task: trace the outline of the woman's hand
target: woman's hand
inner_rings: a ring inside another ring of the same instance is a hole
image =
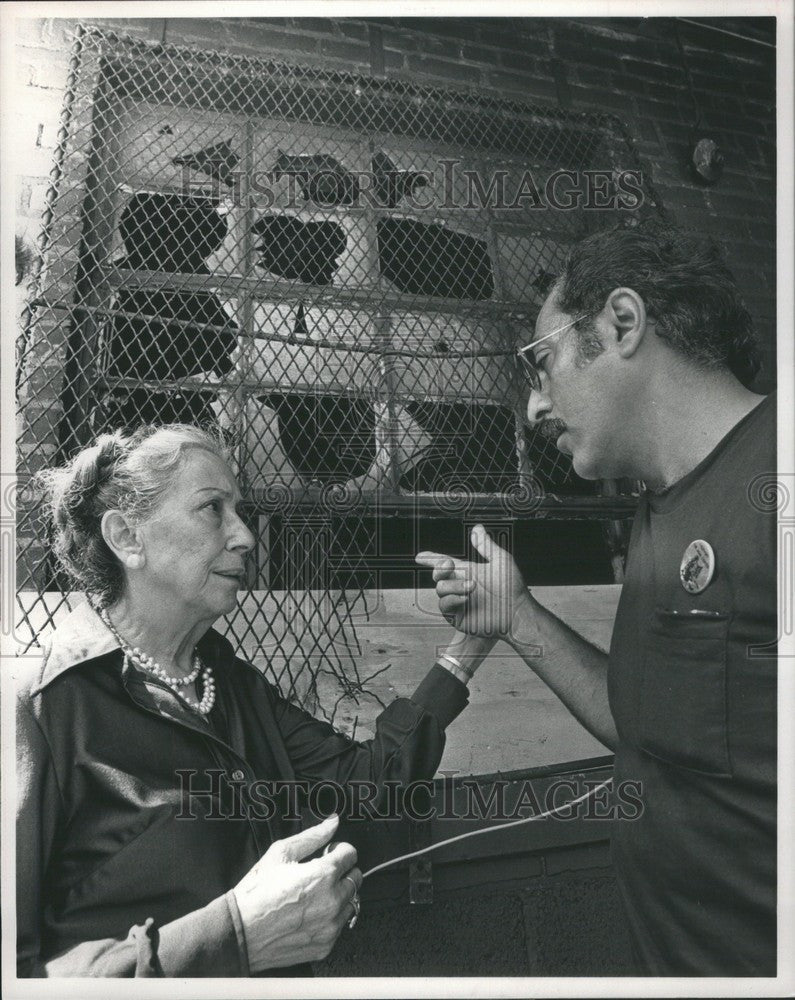
[[[353,915],[352,898],[361,885],[362,873],[355,866],[358,852],[347,843],[335,843],[326,855],[310,861],[301,861],[331,841],[339,823],[338,817],[332,816],[319,825],[274,843],[233,890],[245,932],[250,970],[254,972],[324,959],[328,955],[347,920]]]
[[[510,636],[515,616],[523,605],[530,605],[530,597],[519,572],[510,554],[496,544],[488,535],[482,525],[476,525],[471,534],[472,544],[485,561],[478,563],[454,559],[435,552],[421,552],[416,557],[416,563],[432,568],[440,610],[454,625],[459,632],[482,637],[506,638]]]

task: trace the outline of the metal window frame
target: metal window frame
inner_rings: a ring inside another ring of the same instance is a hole
[[[108,221],[96,212],[109,196],[102,168],[102,150],[110,115],[104,103],[121,99],[117,83],[128,81],[142,100],[141,74],[145,75],[144,95],[172,105],[177,97],[164,81],[163,58],[169,53],[197,73],[222,73],[227,85],[230,75],[242,81],[243,94],[253,72],[257,72],[258,92],[245,98],[251,102],[241,126],[250,134],[252,127],[251,113],[259,107],[273,120],[286,91],[296,104],[296,114],[320,94],[329,118],[325,123],[333,128],[334,100],[341,94],[354,97],[361,109],[368,102],[400,108],[421,103],[450,111],[483,113],[513,123],[520,120],[527,129],[556,129],[566,134],[578,132],[613,145],[625,145],[624,154],[636,159],[626,127],[614,114],[567,112],[450,89],[379,80],[242,56],[145,43],[90,26],[82,28],[75,42],[76,51],[84,48],[87,36],[95,43],[93,73],[82,67],[79,82],[93,89],[93,136],[83,210],[83,239],[75,282],[76,300],[72,308],[74,324],[67,380],[72,382],[78,414],[85,410],[79,401],[106,383],[85,378],[96,351],[97,325],[94,314],[116,289],[127,288],[185,290],[208,287],[244,298],[243,315],[254,300],[287,301],[306,294],[314,305],[371,306],[371,290],[333,286],[324,289],[276,278],[214,275],[210,284],[205,276],[110,269],[103,265],[98,249],[110,236]],[[497,511],[508,518],[542,517],[569,518],[624,518],[632,515],[636,501],[608,489],[603,496],[583,497],[551,492],[539,497],[527,494],[527,470],[518,465],[516,483],[503,495],[472,493],[467,511],[491,516]],[[413,513],[434,517],[450,517],[449,505],[436,494],[402,494],[393,474],[389,489],[348,499],[345,510],[388,516],[403,516]],[[461,301],[409,295],[390,289],[379,289],[378,309],[461,314]],[[510,324],[529,321],[539,302],[518,302],[497,296],[484,302],[467,302],[467,316],[483,315]],[[301,491],[291,497],[294,506],[312,514],[326,499]],[[240,395],[262,385],[239,378],[223,379],[218,385]],[[253,511],[268,512],[272,506],[268,496],[255,492],[246,498]],[[525,231],[521,224],[491,221],[488,225],[490,239],[495,232]],[[361,209],[370,223],[391,214],[390,209]],[[447,360],[458,356],[454,351],[427,356]],[[373,131],[369,137],[374,141],[396,134]],[[181,106],[189,108],[190,80]],[[240,335],[253,338],[254,334],[242,324]],[[499,260],[494,259],[495,276],[499,290]],[[222,111],[243,114],[230,109],[226,98]],[[521,432],[521,415],[517,413],[517,435]],[[412,148],[423,142],[412,136]],[[485,161],[488,150],[480,150]]]
[[[583,142],[583,156],[601,144],[608,152],[608,162],[640,169],[627,126],[614,114],[565,111],[485,94],[354,75],[252,57],[142,42],[90,25],[79,25],[73,42],[65,98],[39,245],[46,265],[38,274],[27,322],[38,309],[38,345],[30,349],[26,330],[20,340],[20,410],[36,428],[34,391],[25,377],[40,364],[42,346],[52,328],[68,332],[59,434],[54,447],[52,417],[48,413],[41,439],[28,437],[28,451],[20,455],[20,476],[67,457],[91,436],[84,418],[96,389],[125,385],[125,379],[103,380],[93,372],[103,312],[118,289],[142,287],[181,290],[211,288],[243,299],[241,333],[250,337],[254,301],[285,301],[307,296],[314,304],[371,309],[384,375],[385,420],[380,430],[390,452],[391,474],[380,491],[350,496],[341,491],[251,491],[244,498],[250,519],[276,512],[323,524],[331,518],[432,518],[516,522],[539,518],[599,520],[616,527],[634,514],[636,499],[606,482],[596,495],[580,496],[534,489],[533,472],[521,447],[522,417],[518,403],[514,407],[517,465],[510,483],[501,493],[405,493],[398,486],[394,384],[390,382],[389,357],[395,353],[388,335],[391,311],[462,315],[462,301],[402,294],[379,279],[375,303],[369,289],[332,286],[325,289],[280,279],[251,276],[252,247],[246,224],[240,246],[247,273],[228,278],[123,270],[105,264],[116,220],[104,210],[117,194],[105,157],[115,107],[128,96],[122,85],[126,80],[142,101],[142,79],[148,101],[177,108],[192,107],[192,81],[235,80],[237,109],[225,98],[222,111],[239,115],[246,144],[245,168],[251,170],[254,121],[300,122],[336,135],[349,134],[358,121],[361,142],[403,141],[415,148],[468,148],[461,139],[452,143],[448,120],[468,121],[473,161],[487,165],[494,157],[523,163],[527,147],[542,137],[556,136],[552,146],[575,134]],[[507,325],[530,323],[541,304],[538,300],[517,301],[502,294],[499,254],[491,253],[497,294],[487,301],[465,303],[467,317],[487,316]],[[526,224],[496,219],[490,209],[485,233],[493,251],[497,233],[527,233]],[[239,376],[213,384],[225,386],[241,405],[250,390],[262,387]],[[166,61],[183,67],[182,92],[169,89]],[[353,210],[371,227],[392,210],[368,208]],[[647,204],[661,215],[664,210],[646,177]],[[430,359],[472,358],[473,351],[430,353]],[[25,522],[36,546],[44,543],[44,534]],[[369,113],[379,128],[361,129],[361,119]],[[582,216],[583,233],[596,220]],[[162,387],[135,380],[135,387]],[[56,244],[61,256],[47,253]]]

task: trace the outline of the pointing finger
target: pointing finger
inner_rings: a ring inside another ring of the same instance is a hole
[[[424,551],[416,554],[415,561],[417,564],[431,568],[436,569],[444,565],[457,569],[463,568],[468,565],[466,561],[458,560],[443,554],[428,551]]]

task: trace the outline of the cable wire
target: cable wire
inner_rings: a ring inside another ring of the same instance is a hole
[[[708,30],[720,33],[751,43],[774,49],[777,45],[747,36],[718,27],[693,20],[688,18],[678,17],[676,20]]]
[[[609,778],[588,792],[555,808],[539,814],[514,820],[491,827],[466,832],[444,840],[425,848],[408,853],[379,864],[370,869],[363,875],[363,880],[377,872],[406,860],[421,856],[449,845],[470,838],[525,824],[552,816],[565,809],[582,802],[586,801],[597,793],[611,784],[613,779]]]

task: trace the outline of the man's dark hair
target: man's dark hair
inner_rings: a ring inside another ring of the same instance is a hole
[[[682,354],[707,368],[727,367],[743,385],[748,385],[760,370],[760,354],[750,314],[742,302],[734,278],[726,264],[719,246],[712,240],[692,232],[656,222],[645,222],[633,228],[618,227],[591,235],[572,247],[558,281],[558,307],[568,315],[593,314],[601,310],[609,293],[617,287],[630,287],[643,298],[647,312],[656,322],[656,332]]]

